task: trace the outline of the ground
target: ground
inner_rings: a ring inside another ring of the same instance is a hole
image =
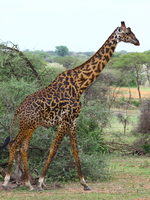
[[[137,88],[130,88],[130,89],[125,87],[123,88],[116,88],[117,97],[122,97],[129,98],[129,97],[133,99],[139,99],[139,96]],[[144,90],[142,86],[140,90],[141,96],[141,98],[145,99],[146,98],[150,98],[150,91],[149,87],[145,88],[147,87],[144,87]]]
[[[92,191],[83,191],[83,189],[80,185],[79,182],[67,184],[59,183],[47,184],[48,189],[43,192],[38,192],[36,191],[32,192],[28,192],[28,189],[25,187],[20,187],[14,189],[15,185],[9,184],[10,187],[8,191],[4,191],[0,186],[0,200],[7,200],[11,198],[13,200],[21,199],[28,200],[28,199],[33,200],[45,200],[50,199],[54,200],[58,199],[73,200],[83,199],[96,200],[98,199],[103,200],[150,200],[150,177],[149,173],[150,169],[150,158],[147,156],[132,156],[128,157],[118,156],[113,156],[110,161],[110,172],[111,176],[110,180],[105,181],[96,183],[88,183],[92,189]]]

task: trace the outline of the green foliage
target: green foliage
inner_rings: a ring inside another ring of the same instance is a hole
[[[53,80],[62,72],[66,70],[63,66],[57,63],[50,63],[48,64],[44,67],[38,71],[40,75],[41,83],[42,81],[42,87],[46,86],[52,83]]]
[[[122,55],[114,64],[113,67],[118,67],[125,68],[129,69],[130,66],[131,68],[135,66],[133,65],[140,65],[144,63],[144,57],[142,53],[137,53],[133,52],[135,53],[126,54]]]
[[[1,132],[5,133],[0,135],[0,139],[3,141],[9,134],[9,128],[12,121],[13,115],[17,107],[24,98],[28,95],[36,91],[38,87],[38,86],[37,82],[29,83],[23,80],[25,79],[20,79],[19,81],[15,78],[11,78],[9,81],[5,82],[6,81],[1,82],[0,89],[0,132],[3,133]]]
[[[139,133],[141,133],[147,135],[147,136],[150,135],[150,99],[146,99],[148,100],[143,101],[141,107],[141,113],[139,118],[138,127],[137,129]]]
[[[11,77],[15,77],[17,80],[22,79],[23,79],[27,82],[29,82],[33,81],[37,78],[33,72],[32,68],[30,68],[27,62],[26,58],[29,59],[33,67],[38,70],[39,69],[44,67],[45,63],[46,62],[42,61],[40,57],[36,55],[34,55],[30,53],[26,53],[24,57],[20,56],[21,55],[17,52],[9,52],[1,51],[0,49],[0,80],[3,81],[9,81]]]
[[[142,65],[145,64],[146,60],[145,58],[145,54],[141,53],[128,53],[130,54],[125,54],[121,56],[118,58],[115,57],[111,59],[109,66],[115,68],[119,69],[120,73],[120,80],[122,79],[123,81],[120,82],[122,84],[119,86],[126,86],[134,87],[140,84],[145,81],[145,76],[143,73],[143,69]],[[122,78],[122,74],[124,74],[123,77],[123,79]],[[117,82],[119,83],[119,81]]]
[[[103,144],[103,126],[104,128],[107,124],[108,126],[108,118],[109,120],[107,108],[103,105],[104,106],[102,110],[101,108],[103,107],[97,104],[94,106],[87,106],[83,107],[79,117],[77,121],[77,130],[79,141],[85,141],[81,143],[81,148],[86,154],[93,155],[95,152],[100,153],[104,152],[106,151],[106,147]]]
[[[131,103],[133,105],[136,107],[139,107],[140,105],[140,101],[134,100],[132,100]]]
[[[69,52],[68,48],[65,46],[56,46],[55,49],[55,51],[58,55],[63,57],[66,56]]]
[[[64,68],[65,66],[66,69],[70,69],[75,67],[81,64],[82,63],[84,62],[74,57],[70,56],[65,56],[63,57],[56,57],[55,60],[56,62],[62,64]]]
[[[146,153],[150,153],[150,144],[146,144],[141,147],[145,150]]]

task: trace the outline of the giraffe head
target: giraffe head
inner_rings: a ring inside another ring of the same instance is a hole
[[[127,43],[131,43],[135,45],[140,45],[139,41],[138,40],[134,34],[131,30],[131,28],[127,27],[129,28],[126,28],[125,23],[123,20],[121,23],[121,27],[118,27],[116,30],[117,42],[121,42],[122,41]]]

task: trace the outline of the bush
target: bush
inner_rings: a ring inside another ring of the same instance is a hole
[[[20,79],[18,82],[16,79],[17,78],[11,78],[9,81],[5,82],[1,82],[0,89],[0,134],[0,140],[3,141],[9,134],[10,125],[12,122],[13,116],[16,109],[23,99],[28,95],[36,91],[38,87],[38,85],[36,82],[31,84],[32,83],[27,83],[24,79]],[[14,129],[15,131],[15,128]]]
[[[103,128],[107,126],[108,125],[109,117],[109,110],[103,105],[95,104],[97,105],[91,106],[84,106],[77,121],[77,132],[79,140],[80,141],[82,146],[81,147],[85,153],[90,155],[94,154],[95,152],[100,153],[105,152],[107,147],[103,146]]]
[[[135,107],[139,107],[140,105],[140,101],[134,100],[130,102],[132,103],[131,104],[135,106]]]
[[[138,132],[140,133],[149,135],[150,133],[150,99],[147,100],[143,101],[145,102],[142,102],[141,108],[141,112],[138,125]]]
[[[62,64],[64,68],[65,67],[67,69],[71,69],[83,63],[84,62],[74,57],[70,56],[66,56],[64,57],[57,57],[55,58],[55,62]]]
[[[4,45],[0,45],[0,79],[2,81],[8,81],[13,77],[15,77],[18,81],[19,79],[23,79],[27,82],[31,82],[35,80],[39,80],[39,75],[37,71],[39,68],[43,68],[45,64],[45,62],[39,57],[41,56],[34,55],[30,53],[25,53],[25,54],[21,52],[17,49],[15,49],[8,47],[9,48],[8,50],[6,45],[4,49],[3,49]],[[3,50],[1,50],[2,47]]]
[[[133,146],[134,145],[136,149],[140,149],[140,148],[145,150],[145,153],[150,153],[150,138],[146,136],[146,138],[144,134],[144,136],[142,135],[143,136],[139,138],[138,136],[138,139],[134,142]]]
[[[150,144],[146,144],[141,147],[145,150],[146,153],[150,153]]]
[[[62,72],[66,70],[61,64],[55,63],[50,63],[48,64],[43,68],[39,70],[40,77],[42,82],[43,86],[46,86],[52,83],[55,78]]]

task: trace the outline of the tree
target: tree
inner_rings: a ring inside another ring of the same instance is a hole
[[[140,86],[143,76],[142,74],[143,70],[143,65],[145,62],[145,58],[144,54],[140,53],[129,53],[131,54],[126,54],[120,57],[113,65],[113,67],[117,67],[121,68],[122,72],[122,74],[124,74],[122,78],[125,79],[126,76],[128,78],[129,86],[133,86],[131,84],[135,79],[135,84],[136,84],[139,96],[139,100],[141,101],[141,97]]]
[[[148,100],[143,101],[141,107],[141,113],[139,117],[139,119],[137,131],[140,133],[144,134],[148,136],[150,133],[150,99],[146,99]]]
[[[55,49],[55,51],[58,55],[63,57],[69,53],[69,49],[65,46],[56,46]]]
[[[122,123],[124,127],[124,136],[126,133],[127,124],[131,123],[130,122],[130,120],[129,116],[126,116],[121,113],[119,113],[116,115],[120,123]]]
[[[145,59],[145,64],[144,64],[146,68],[146,74],[149,85],[150,87],[150,51],[146,51],[145,53],[144,51]]]
[[[18,79],[24,76],[27,79],[29,79],[30,74],[34,74],[33,75],[38,81],[41,86],[42,84],[39,75],[33,63],[34,62],[29,59],[28,60],[27,54],[26,54],[19,50],[18,45],[16,45],[10,42],[5,43],[7,44],[0,44],[0,80],[2,81],[7,79],[8,80],[13,76],[17,78]]]
[[[75,67],[83,63],[83,61],[82,60],[78,60],[78,59],[72,56],[67,56],[63,57],[56,57],[55,60],[56,62],[62,64],[64,68],[65,67],[66,69],[70,69]]]

